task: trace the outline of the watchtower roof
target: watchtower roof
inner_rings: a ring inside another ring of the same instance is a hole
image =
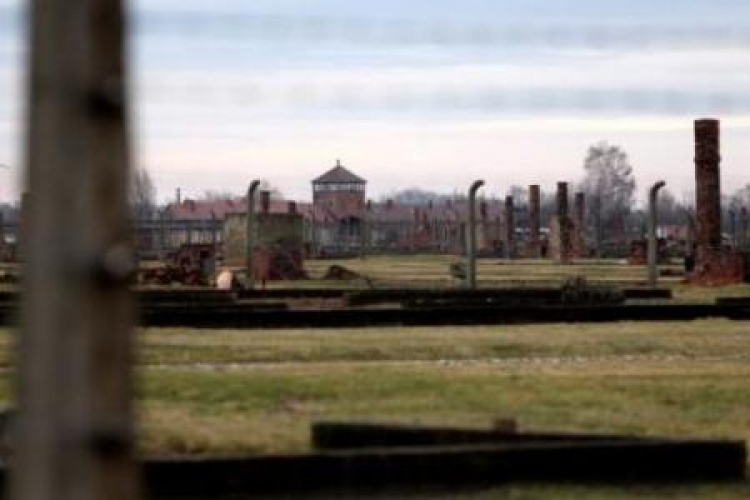
[[[340,161],[337,161],[336,166],[324,174],[313,180],[313,184],[366,184],[366,180],[363,179],[342,166]]]

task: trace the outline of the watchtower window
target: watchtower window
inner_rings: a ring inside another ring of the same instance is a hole
[[[313,185],[316,192],[361,192],[365,191],[365,184],[359,183],[322,183]]]

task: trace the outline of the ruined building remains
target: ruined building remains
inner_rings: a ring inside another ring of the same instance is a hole
[[[557,186],[556,205],[556,214],[552,219],[550,226],[550,233],[549,252],[551,258],[558,261],[563,264],[570,264],[573,258],[572,237],[572,222],[569,215],[569,205],[568,182],[559,182]]]
[[[714,284],[723,283],[742,282],[745,274],[743,257],[730,248],[725,248],[722,239],[720,166],[721,159],[720,150],[720,121],[713,119],[703,119],[695,121],[695,162],[696,184],[696,226],[695,249],[695,266],[694,281]]]

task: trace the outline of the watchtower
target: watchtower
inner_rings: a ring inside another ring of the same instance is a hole
[[[340,215],[350,215],[359,214],[365,210],[366,190],[366,181],[347,169],[337,160],[336,166],[313,181],[313,204],[326,208]]]

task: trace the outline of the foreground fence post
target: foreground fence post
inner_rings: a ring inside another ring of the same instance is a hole
[[[649,192],[649,206],[648,229],[648,246],[647,251],[648,273],[648,286],[653,288],[657,286],[658,278],[658,241],[657,237],[658,217],[658,192],[667,185],[664,181],[660,181],[653,185]]]
[[[129,146],[124,13],[120,0],[33,0],[31,11],[31,51],[27,141],[27,186],[33,194],[26,251],[24,314],[20,339],[19,422],[12,492],[14,500],[130,500],[138,496],[132,441],[131,412],[131,308],[128,287],[133,268],[128,217]]]
[[[476,198],[478,190],[484,185],[484,181],[480,180],[474,182],[470,188],[469,195],[467,241],[467,258],[466,287],[472,289],[476,289]]]

